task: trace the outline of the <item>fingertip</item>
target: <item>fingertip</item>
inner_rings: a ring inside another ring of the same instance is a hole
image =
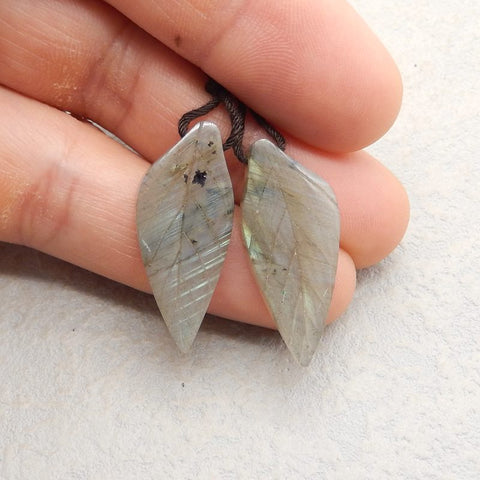
[[[322,150],[337,153],[344,153],[360,150],[378,140],[391,128],[400,111],[403,94],[403,85],[400,72],[392,56],[374,33],[359,15],[349,6],[345,6],[342,1],[343,9],[338,7],[333,10],[332,16],[324,34],[329,40],[328,46],[317,46],[327,60],[310,62],[309,74],[303,81],[304,92],[309,92],[300,104],[305,115],[306,122],[290,124],[286,129],[299,138]],[[343,24],[342,33],[338,34],[336,26]]]
[[[400,243],[406,232],[410,217],[410,205],[407,192],[404,187],[394,175],[389,172],[390,178],[388,182],[382,199],[379,203],[376,215],[370,219],[371,225],[366,224],[364,229],[370,229],[374,234],[369,235],[369,241],[364,244],[358,252],[353,251],[352,256],[354,257],[357,268],[364,268],[375,264],[387,257]]]
[[[379,262],[391,253],[401,241],[406,231],[409,222],[410,210],[407,192],[398,179],[385,167],[365,152],[358,152],[352,156],[353,163],[357,163],[351,172],[356,181],[348,181],[340,187],[342,191],[341,200],[344,204],[341,208],[343,225],[342,246],[352,257],[357,268],[364,268]]]
[[[379,60],[371,59],[364,70],[359,70],[359,75],[363,77],[359,82],[363,88],[357,92],[358,100],[353,102],[353,109],[344,111],[346,115],[351,115],[351,119],[347,118],[347,122],[351,122],[350,128],[341,129],[340,133],[349,137],[349,140],[340,138],[337,145],[333,145],[332,151],[341,152],[361,150],[381,138],[393,125],[400,111],[403,95],[403,84],[400,72],[395,62],[388,52],[380,44],[382,52]],[[341,147],[346,143],[350,146],[349,151]]]

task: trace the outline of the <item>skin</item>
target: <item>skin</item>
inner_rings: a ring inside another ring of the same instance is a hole
[[[135,205],[139,185],[150,164],[178,141],[176,123],[183,113],[208,101],[204,88],[205,71],[265,117],[287,136],[287,154],[325,178],[335,191],[341,214],[341,241],[336,282],[328,322],[336,319],[347,307],[354,293],[356,269],[374,264],[390,253],[401,240],[409,220],[408,196],[395,177],[375,159],[361,149],[381,137],[393,123],[400,107],[402,88],[398,70],[384,47],[349,5],[340,0],[267,0],[260,2],[244,0],[137,1],[121,0],[7,0],[0,2],[0,224],[0,240],[32,247],[133,287],[150,292],[136,240]],[[232,241],[209,311],[224,318],[275,328],[255,283],[239,229],[239,211],[237,207]],[[88,117],[116,134],[140,154],[135,155],[78,117]],[[237,199],[241,189],[242,167],[233,158],[228,158]],[[210,117],[227,134],[229,125],[221,109]],[[65,109],[76,114],[77,119],[64,113]]]

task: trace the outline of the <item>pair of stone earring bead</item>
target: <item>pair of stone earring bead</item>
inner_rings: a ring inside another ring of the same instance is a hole
[[[223,152],[220,132],[213,123],[203,122],[198,124],[168,152],[151,166],[140,187],[137,205],[137,231],[143,261],[160,312],[175,342],[182,351],[187,351],[193,342],[205,315],[219,277],[229,244],[232,228],[234,204],[233,191]],[[336,271],[339,243],[339,214],[334,194],[326,182],[294,161],[268,140],[259,140],[253,144],[249,155],[247,185],[241,206],[244,243],[249,255],[256,280],[287,347],[301,365],[308,365],[318,345],[330,304]]]

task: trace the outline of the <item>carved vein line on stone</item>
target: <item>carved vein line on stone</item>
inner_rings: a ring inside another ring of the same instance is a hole
[[[179,210],[173,217],[166,230],[165,229],[165,233],[163,236],[159,241],[152,256],[152,262],[155,260],[161,248],[168,237],[168,234],[173,224],[178,220],[178,215],[182,212]],[[182,215],[183,217],[183,212]]]
[[[279,237],[280,230],[283,222],[286,216],[287,210],[286,208],[282,213],[282,215],[278,223],[274,237],[274,242],[271,249],[274,251],[277,245],[277,244]]]

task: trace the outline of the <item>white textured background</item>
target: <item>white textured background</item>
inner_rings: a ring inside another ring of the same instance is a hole
[[[158,316],[152,298],[36,252],[14,246],[0,245],[0,479],[237,479],[415,479],[480,479],[480,420],[480,165],[480,1],[412,0],[391,3],[383,0],[355,0],[354,4],[388,46],[402,69],[405,86],[404,106],[395,128],[370,150],[385,162],[407,186],[412,204],[412,220],[404,243],[381,265],[359,273],[357,295],[348,313],[326,332],[320,351],[309,369],[297,368],[275,333],[220,320],[206,321],[190,356],[179,355]]]

